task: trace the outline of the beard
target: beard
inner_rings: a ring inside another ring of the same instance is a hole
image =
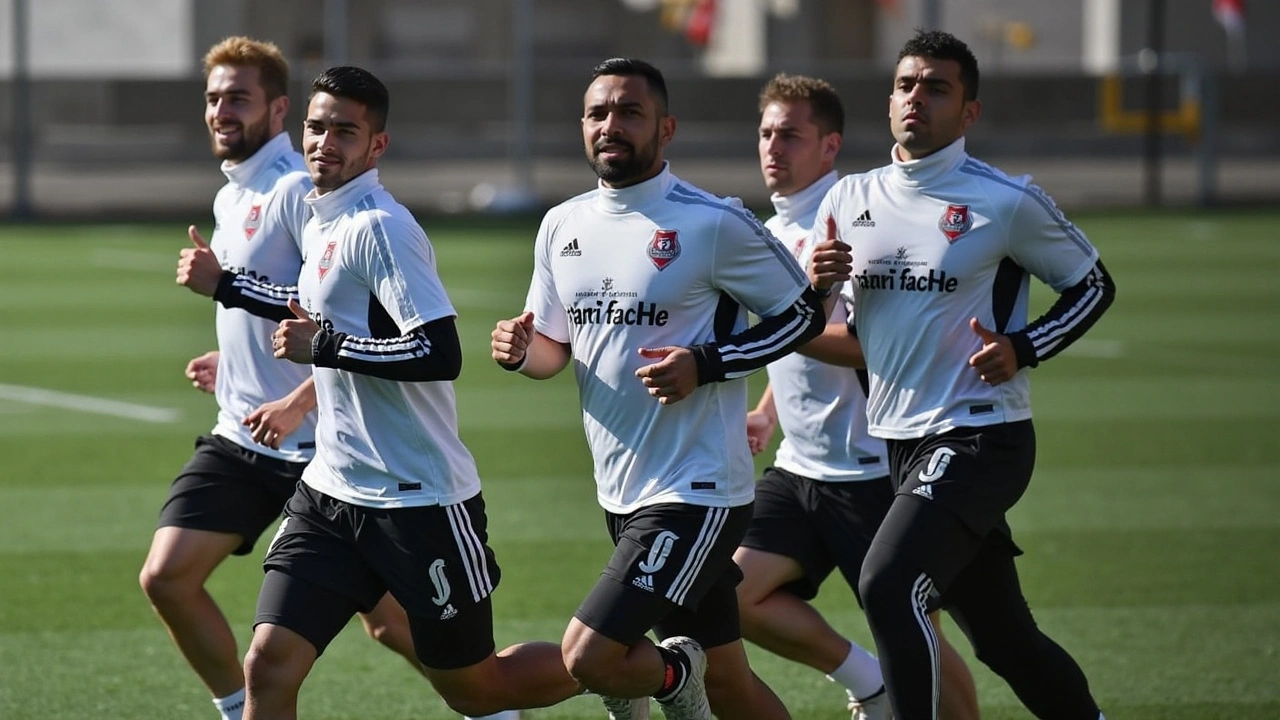
[[[238,138],[227,145],[220,145],[214,132],[210,130],[212,152],[214,156],[220,160],[235,162],[244,161],[253,155],[270,140],[269,116],[264,116],[260,122],[251,124],[241,124]]]
[[[599,179],[615,187],[627,185],[641,178],[651,170],[657,159],[658,145],[656,136],[652,142],[640,148],[621,140],[613,141],[609,144],[625,147],[629,153],[628,157],[620,160],[602,160],[599,156],[601,148],[593,146],[587,156],[588,162]]]

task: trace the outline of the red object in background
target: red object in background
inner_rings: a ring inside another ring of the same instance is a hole
[[[1244,0],[1212,0],[1212,12],[1215,18],[1229,31],[1239,31],[1243,29],[1245,8]]]
[[[709,41],[715,24],[716,8],[716,0],[699,0],[697,4],[692,10],[685,28],[685,36],[688,41],[699,46],[705,46]]]

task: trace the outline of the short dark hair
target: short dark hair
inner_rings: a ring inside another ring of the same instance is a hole
[[[979,85],[979,72],[977,60],[967,45],[950,33],[936,30],[917,30],[916,35],[905,43],[898,55],[898,61],[910,56],[956,61],[960,67],[960,78],[964,91],[964,100],[968,101],[977,100]]]
[[[356,101],[366,106],[373,132],[381,132],[385,129],[389,108],[389,94],[384,84],[370,72],[361,68],[352,66],[336,66],[325,70],[313,80],[311,87],[311,96],[322,92],[338,98],[344,98]]]
[[[790,75],[782,73],[772,78],[765,86],[759,96],[759,111],[763,113],[768,106],[775,102],[794,103],[803,101],[809,103],[812,117],[822,135],[834,133],[842,136],[845,120],[845,112],[838,94],[829,83],[821,79],[800,75]]]
[[[630,58],[616,57],[601,62],[593,68],[591,79],[593,81],[602,76],[640,76],[646,78],[650,91],[656,99],[658,115],[663,116],[668,114],[669,101],[666,83],[661,71],[651,64],[642,60]]]

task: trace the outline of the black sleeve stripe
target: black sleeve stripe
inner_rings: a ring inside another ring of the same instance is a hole
[[[431,342],[422,332],[416,329],[401,337],[386,339],[378,339],[349,336],[344,339],[338,351],[338,356],[342,358],[367,362],[395,362],[415,359],[429,355],[431,351]]]
[[[726,343],[719,348],[725,379],[735,379],[748,376],[763,366],[793,350],[796,346],[820,333],[825,322],[819,322],[816,302],[816,295],[810,299],[811,291],[807,291],[789,308],[778,315],[764,319],[754,327],[741,334],[736,343]]]
[[[1100,260],[1082,281],[1064,291],[1050,309],[1038,319],[1019,332],[1026,338],[1020,342],[1030,343],[1034,358],[1020,358],[1020,363],[1037,363],[1056,355],[1081,336],[1097,321],[1114,300],[1115,285]]]
[[[767,336],[742,344],[726,344],[721,346],[722,362],[729,363],[757,359],[775,353],[796,341],[805,331],[812,320],[812,309],[802,303],[798,303],[791,308],[795,314],[788,313],[789,318],[787,322]],[[727,377],[734,377],[730,372]]]
[[[297,286],[285,286],[266,283],[238,274],[232,284],[232,288],[247,300],[267,304],[287,306],[289,298],[297,296]]]
[[[1091,316],[1103,299],[1103,294],[1100,288],[1092,288],[1072,306],[1063,317],[1052,320],[1028,335],[1036,349],[1037,356],[1043,358],[1046,352],[1050,352],[1064,340],[1070,337],[1072,333],[1083,321]]]

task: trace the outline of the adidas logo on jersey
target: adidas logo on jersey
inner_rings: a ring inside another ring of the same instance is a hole
[[[654,586],[653,579],[651,575],[646,574],[635,577],[632,581],[632,585],[640,589],[650,592],[654,592]]]
[[[577,238],[574,238],[561,249],[560,254],[561,257],[577,257],[582,255],[582,252],[579,248],[579,242]]]
[[[440,620],[447,620],[456,616],[458,612],[452,604],[448,604],[443,610],[440,617]]]
[[[851,223],[851,227],[875,227],[876,223],[871,217],[869,209],[863,212],[860,216]]]

